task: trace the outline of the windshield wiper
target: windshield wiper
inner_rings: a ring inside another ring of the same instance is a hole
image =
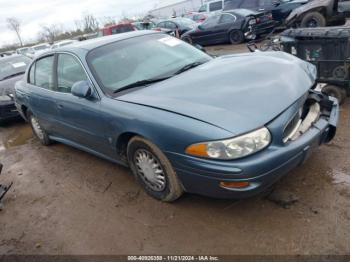
[[[193,68],[203,64],[206,62],[197,62],[199,61],[188,64],[184,66],[174,73],[174,75],[177,75],[186,71]]]
[[[162,81],[167,79],[171,77],[168,76],[167,77],[157,78],[141,80],[128,85],[122,87],[114,91],[113,93],[117,93],[125,90],[133,88],[147,85]]]
[[[5,77],[1,79],[1,81],[4,80],[9,79],[16,76],[24,74],[26,72],[21,72],[13,74],[12,74]]]

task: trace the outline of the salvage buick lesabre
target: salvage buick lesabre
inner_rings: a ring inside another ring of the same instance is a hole
[[[316,72],[314,66],[295,57],[281,52],[273,52],[232,55],[213,58],[185,42],[161,33],[138,31],[90,40],[54,50],[35,59],[27,71],[25,80],[16,84],[16,104],[23,117],[29,121],[35,134],[45,146],[52,141],[61,142],[129,167],[146,192],[155,198],[164,201],[173,201],[186,192],[224,198],[240,198],[252,196],[268,188],[283,175],[303,162],[314,147],[330,141],[334,137],[338,118],[338,104],[336,100],[311,90],[315,83]]]

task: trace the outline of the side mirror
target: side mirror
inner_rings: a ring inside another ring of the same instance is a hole
[[[92,92],[92,89],[90,83],[87,81],[81,81],[74,83],[71,90],[71,93],[75,96],[83,98],[87,98],[91,96]]]

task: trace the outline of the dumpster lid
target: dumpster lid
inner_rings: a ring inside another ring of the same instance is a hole
[[[350,38],[350,28],[342,26],[343,27],[328,27],[310,28],[288,29],[281,33],[282,36],[284,36],[296,38],[308,37],[319,38]]]

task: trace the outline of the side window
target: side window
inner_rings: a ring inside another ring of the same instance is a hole
[[[71,92],[71,89],[74,83],[85,80],[87,80],[87,77],[85,72],[81,65],[73,56],[66,54],[59,54],[58,58],[57,71],[58,84],[57,89],[58,92],[69,93]]]
[[[254,9],[259,9],[259,5],[258,1],[260,0],[246,0],[244,1],[243,1],[240,7],[241,8],[252,9],[256,10]]]
[[[37,61],[36,60],[35,69],[35,74],[34,83],[35,85],[46,89],[53,90],[54,86],[53,75],[53,65],[54,57],[53,55],[51,56],[45,57]]]
[[[233,15],[229,14],[222,14],[219,21],[220,24],[233,23],[234,23],[236,19]]]
[[[237,0],[225,0],[224,8],[225,12],[227,10],[231,10],[240,8],[241,1]]]
[[[33,84],[31,85],[35,85],[35,76],[34,78],[35,71],[35,62],[31,67],[29,73],[28,83]]]
[[[202,23],[202,28],[207,29],[212,27],[216,25],[217,25],[218,21],[220,17],[219,15],[214,15],[209,17],[204,21],[206,22]]]
[[[164,28],[165,28],[165,22],[162,22],[158,23],[157,27]]]
[[[264,9],[271,8],[274,6],[274,2],[276,1],[270,0],[259,0],[259,8]]]
[[[176,24],[172,22],[166,22],[166,28],[175,30],[176,28]]]
[[[218,2],[213,2],[209,4],[209,10],[210,12],[222,10],[223,8],[223,2],[221,1],[216,1]]]
[[[207,5],[205,4],[203,5],[199,8],[198,12],[207,12]]]

